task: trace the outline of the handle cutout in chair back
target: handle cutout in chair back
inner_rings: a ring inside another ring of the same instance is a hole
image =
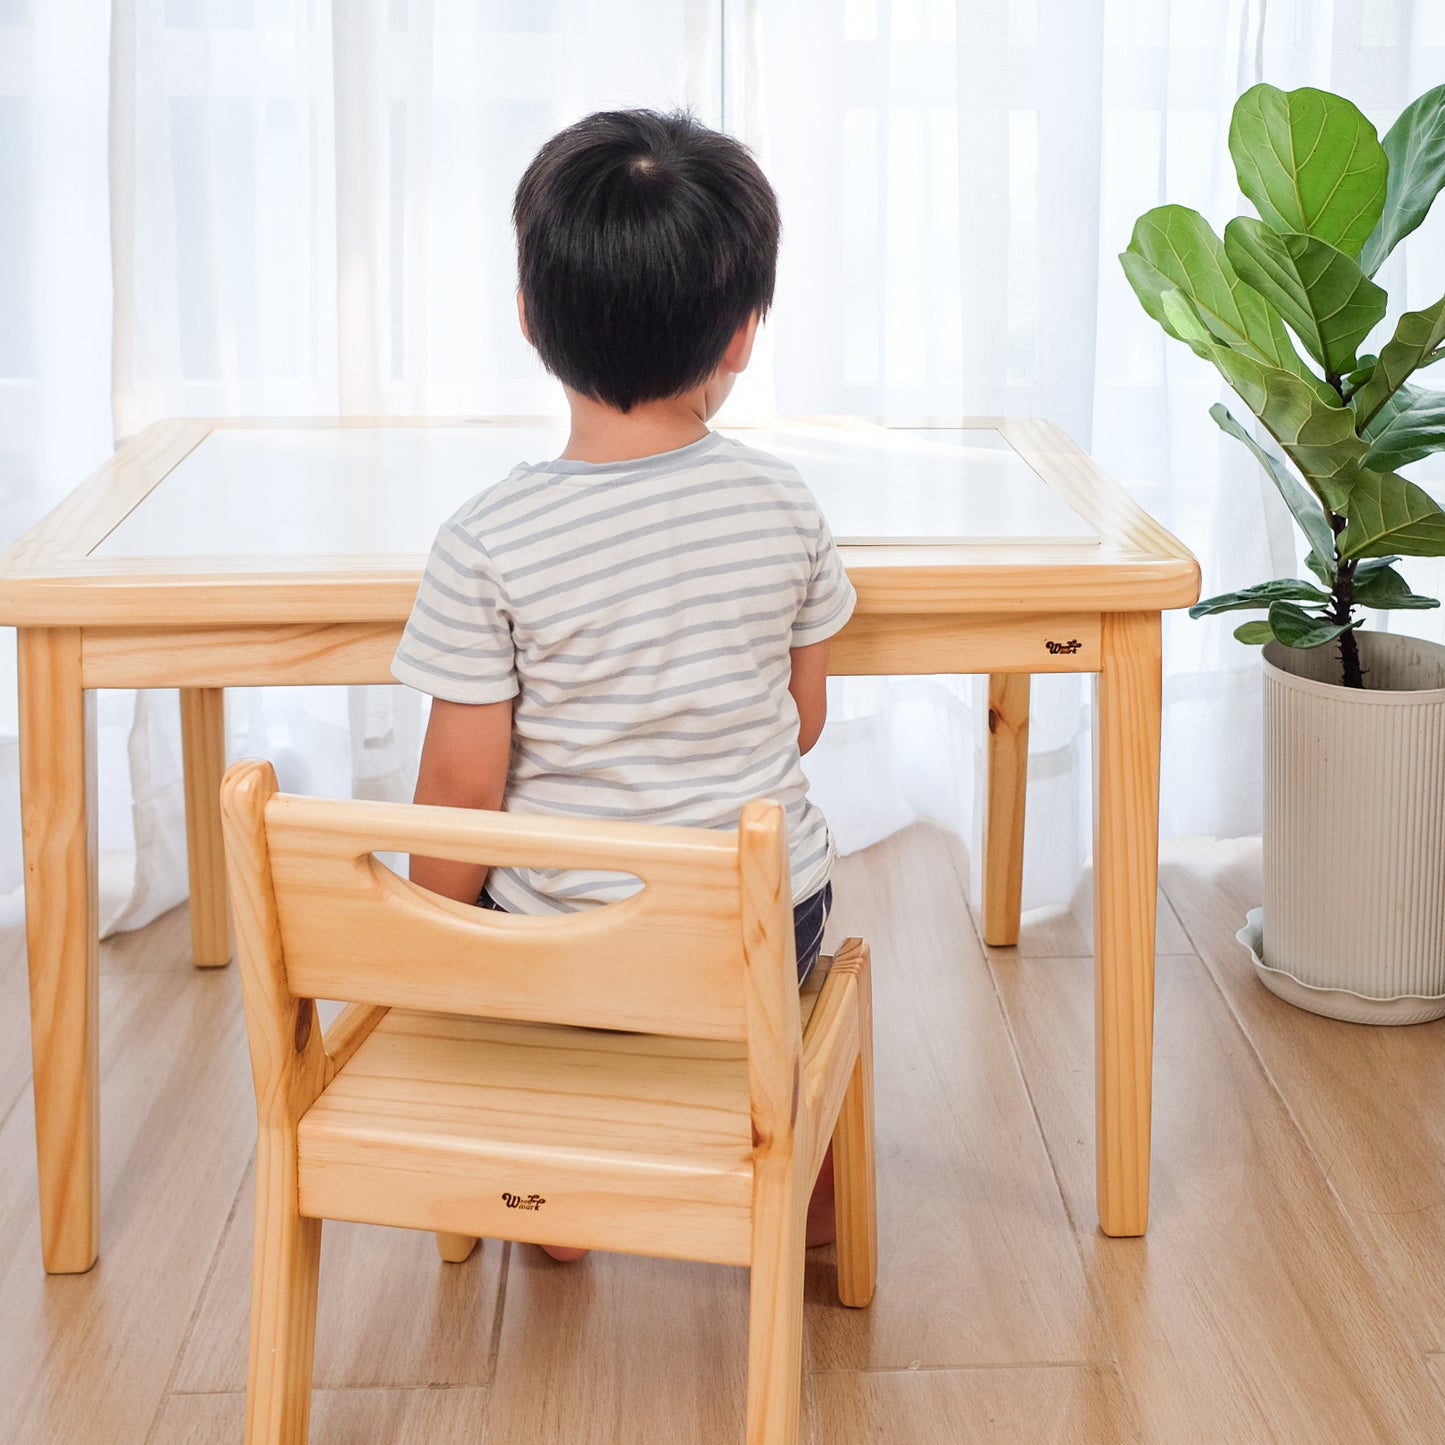
[[[265,828],[287,977],[292,994],[478,1015],[738,1040],[745,1034],[743,911],[738,833],[347,800],[324,800],[277,794],[265,806]],[[404,880],[372,855],[378,852],[412,853],[499,866],[601,870],[629,874],[642,880],[642,890],[616,903],[559,917],[513,916],[441,898]]]

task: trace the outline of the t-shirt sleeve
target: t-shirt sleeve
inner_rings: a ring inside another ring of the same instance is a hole
[[[823,641],[840,631],[852,614],[856,601],[856,593],[845,571],[826,519],[819,513],[812,569],[804,602],[793,623],[791,647],[797,648]]]
[[[466,704],[483,704],[507,700],[519,692],[510,617],[503,581],[486,549],[451,520],[437,533],[407,625],[390,669],[396,680],[442,700]]]

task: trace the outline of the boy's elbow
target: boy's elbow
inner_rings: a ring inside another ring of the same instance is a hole
[[[826,701],[816,709],[800,714],[799,733],[799,752],[802,756],[810,751],[821,735],[826,719]]]

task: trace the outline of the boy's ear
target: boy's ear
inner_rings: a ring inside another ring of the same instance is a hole
[[[722,358],[722,369],[732,373],[740,373],[745,370],[749,362],[753,348],[760,319],[759,313],[755,310],[744,323],[734,334]]]
[[[525,311],[525,305],[523,296],[519,289],[516,297],[518,318],[521,333],[528,344],[533,344],[529,333]]]

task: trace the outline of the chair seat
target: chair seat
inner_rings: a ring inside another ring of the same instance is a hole
[[[303,1214],[475,1235],[743,1262],[747,1258],[752,1174],[746,1059],[742,1046],[498,1021],[396,1009],[387,1014],[301,1120],[298,1130],[300,1208]]]
[[[307,1216],[740,1264],[749,1261],[753,1145],[745,1051],[741,1044],[508,1022],[392,1008],[370,1033],[301,1120],[297,1133],[300,1210]],[[817,968],[802,996],[803,1013],[810,1014],[824,970]]]

